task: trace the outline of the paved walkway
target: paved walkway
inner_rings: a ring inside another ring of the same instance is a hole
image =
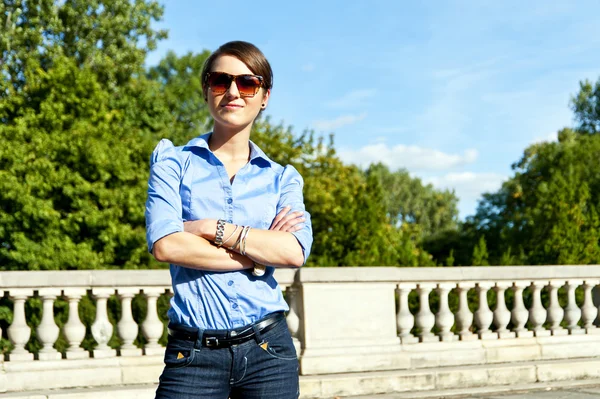
[[[533,387],[518,387],[519,390],[507,392],[498,391],[500,388],[487,387],[434,393],[435,392],[418,392],[383,395],[359,396],[345,397],[342,399],[600,399],[600,385],[585,385],[585,382],[574,382],[572,386],[562,388],[560,384],[553,384],[541,389],[536,389]]]

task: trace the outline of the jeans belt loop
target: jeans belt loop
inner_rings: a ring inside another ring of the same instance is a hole
[[[196,340],[194,344],[194,348],[197,349],[201,349],[203,345],[203,343],[204,329],[200,328],[199,327],[198,334]]]
[[[259,345],[263,343],[263,341],[261,333],[256,323],[252,326],[252,328],[254,332],[254,338],[257,343]]]

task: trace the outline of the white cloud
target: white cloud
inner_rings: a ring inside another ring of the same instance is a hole
[[[343,115],[338,117],[334,119],[326,120],[317,120],[312,123],[313,127],[318,130],[329,131],[335,130],[340,128],[344,126],[350,125],[366,118],[367,114],[368,113],[364,112],[360,114],[353,114]]]
[[[373,127],[372,130],[375,133],[387,134],[391,134],[404,133],[410,131],[410,129],[406,127],[402,126],[392,126],[390,127]]]
[[[504,175],[492,173],[461,172],[463,173],[450,173],[440,176],[424,178],[423,183],[429,183],[439,189],[449,189],[454,191],[459,200],[459,217],[463,219],[467,216],[475,213],[478,201],[484,193],[496,192],[508,177]]]
[[[478,199],[484,192],[495,192],[500,188],[503,181],[507,179],[507,176],[495,173],[459,172],[461,173],[449,173],[441,176],[429,177],[422,180],[426,183],[430,183],[436,187],[442,189],[454,189],[457,195],[461,200],[470,201]]]
[[[372,163],[380,162],[386,165],[393,170],[401,168],[405,168],[412,172],[418,170],[442,170],[475,162],[478,156],[477,150],[473,149],[468,149],[462,154],[449,154],[438,150],[416,146],[409,146],[401,145],[391,146],[384,143],[378,143],[365,146],[357,150],[344,149],[340,149],[338,153],[343,162],[356,164],[360,166],[365,167]]]
[[[544,136],[534,138],[531,142],[530,144],[534,144],[544,142],[550,142],[557,141],[558,137],[558,136],[557,132],[553,132],[548,134]]]
[[[361,89],[359,90],[354,90],[335,100],[326,103],[326,106],[333,108],[346,108],[350,107],[363,106],[366,100],[375,96],[377,92],[375,89]]]
[[[311,63],[310,63],[303,65],[301,68],[301,70],[307,72],[311,72],[315,70],[315,65]]]

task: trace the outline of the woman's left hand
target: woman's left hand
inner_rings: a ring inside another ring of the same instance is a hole
[[[303,227],[299,225],[306,220],[303,216],[303,212],[298,211],[289,213],[292,207],[286,206],[278,213],[273,221],[269,230],[275,231],[290,232],[294,232],[299,230]]]

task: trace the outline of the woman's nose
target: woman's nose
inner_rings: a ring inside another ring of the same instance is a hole
[[[233,80],[230,85],[226,93],[227,96],[230,97],[236,98],[240,96],[240,94],[236,84],[235,80]]]

